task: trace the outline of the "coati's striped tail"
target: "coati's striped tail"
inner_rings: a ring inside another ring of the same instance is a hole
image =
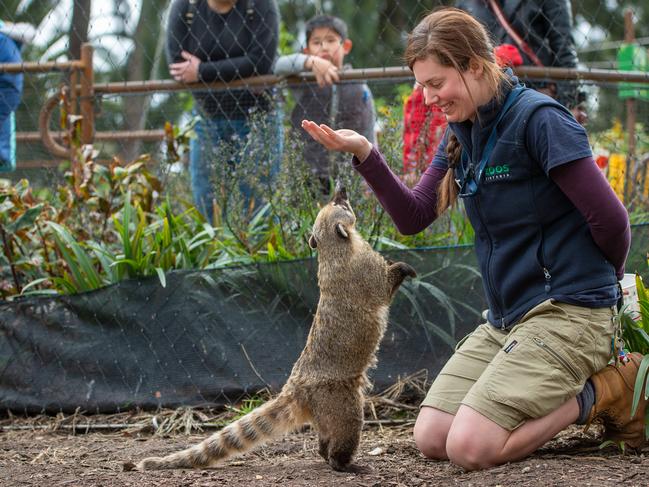
[[[162,457],[153,457],[147,458],[138,463],[136,467],[139,471],[150,470],[184,468],[197,468],[210,466],[221,460],[244,453],[273,438],[295,429],[299,426],[294,403],[285,396],[280,395],[275,399],[263,405],[196,445],[185,450]]]

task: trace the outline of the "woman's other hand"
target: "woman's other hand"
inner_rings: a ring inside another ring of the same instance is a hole
[[[346,129],[333,130],[328,126],[324,124],[319,125],[312,121],[306,120],[302,120],[302,128],[307,131],[312,138],[329,150],[353,153],[361,163],[368,157],[372,149],[372,145],[367,138],[352,130]]]
[[[176,82],[191,83],[198,81],[198,74],[199,66],[201,62],[199,58],[186,51],[182,51],[181,55],[184,61],[170,64],[169,69],[171,75]]]

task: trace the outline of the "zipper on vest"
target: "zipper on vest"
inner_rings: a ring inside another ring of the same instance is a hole
[[[489,243],[488,255],[486,268],[487,272],[486,281],[490,292],[493,297],[494,305],[501,317],[500,328],[505,331],[506,327],[505,321],[503,315],[502,308],[500,304],[500,298],[497,292],[496,288],[493,284],[492,280],[491,263],[493,251],[493,243],[490,235],[484,222],[480,208],[478,204],[476,204],[476,212],[480,220],[481,225]]]
[[[550,292],[551,288],[551,280],[552,276],[551,275],[546,267],[543,267],[543,272],[546,283],[545,284],[545,291],[546,293]]]
[[[546,351],[561,363],[568,372],[574,377],[577,382],[581,381],[579,374],[575,371],[574,367],[557,352],[543,341],[540,337],[533,337],[533,341],[540,347]]]

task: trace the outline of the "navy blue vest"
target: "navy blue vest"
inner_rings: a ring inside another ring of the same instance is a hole
[[[497,127],[497,142],[481,176],[476,194],[462,199],[469,219],[475,231],[475,246],[489,308],[488,318],[491,324],[504,329],[515,324],[528,311],[548,298],[589,307],[605,307],[614,305],[619,297],[614,266],[607,261],[591,236],[586,220],[555,183],[547,176],[538,162],[533,160],[526,148],[527,123],[534,112],[543,106],[552,106],[559,110],[567,111],[561,104],[531,89],[524,89]],[[491,132],[497,110],[496,106],[490,120],[482,120],[483,128],[466,122],[449,124],[466,153],[476,162]],[[456,178],[461,178],[464,171],[456,170]]]

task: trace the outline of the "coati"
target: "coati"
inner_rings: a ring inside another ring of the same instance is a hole
[[[175,468],[207,467],[232,456],[241,454],[270,439],[294,430],[309,422],[319,434],[319,454],[336,470],[348,470],[358,446],[363,422],[364,393],[369,386],[366,370],[376,363],[376,352],[387,325],[389,305],[396,291],[406,276],[416,277],[414,269],[404,262],[390,263],[371,248],[355,229],[356,216],[350,206],[344,189],[339,189],[331,202],[321,209],[315,221],[308,244],[318,252],[318,279],[320,298],[306,345],[294,366],[290,376],[278,396],[195,446],[167,456],[146,458],[137,464],[125,464],[125,469],[149,470]]]

